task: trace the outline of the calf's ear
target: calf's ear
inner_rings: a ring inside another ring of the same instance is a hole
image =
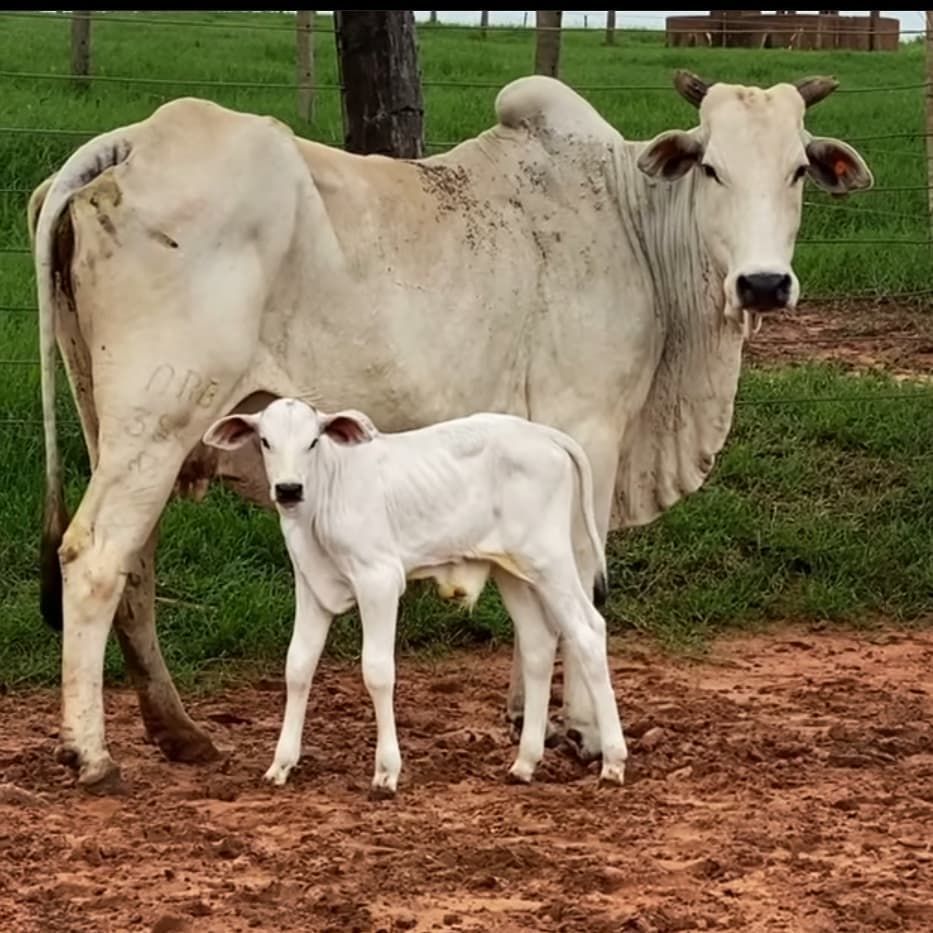
[[[202,439],[203,443],[209,446],[221,449],[230,450],[237,449],[253,438],[258,428],[259,415],[235,414],[219,419],[205,432]]]
[[[659,178],[666,181],[674,181],[681,178],[701,160],[703,147],[697,138],[691,133],[679,130],[669,130],[661,133],[653,138],[642,152],[637,161],[638,169],[650,178]]]
[[[377,431],[369,417],[358,411],[350,409],[332,414],[320,414],[322,432],[337,443],[348,446],[369,442],[377,435]]]
[[[811,137],[806,146],[806,151],[809,162],[808,175],[817,186],[833,195],[842,196],[854,191],[870,189],[874,183],[873,174],[862,156],[851,146],[837,139],[825,137]]]

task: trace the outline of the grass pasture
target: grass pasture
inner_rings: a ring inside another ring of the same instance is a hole
[[[903,385],[881,374],[855,376],[839,367],[815,364],[744,371],[733,433],[709,484],[655,524],[612,540],[610,621],[617,628],[636,626],[671,644],[698,643],[720,630],[790,618],[858,622],[882,616],[909,623],[924,618],[933,603],[933,390]],[[168,99],[192,93],[226,105],[275,115],[308,136],[336,143],[342,134],[332,34],[316,34],[318,96],[314,124],[301,127],[295,115],[293,20],[279,14],[172,14],[158,25],[159,13],[94,17],[93,73],[107,78],[80,92],[67,82],[69,20],[4,15],[0,46],[0,451],[0,593],[0,683],[55,682],[59,647],[38,619],[36,571],[42,466],[36,336],[33,277],[26,248],[25,205],[29,192],[88,134],[141,118]],[[922,45],[915,43],[894,54],[665,49],[658,35],[625,32],[614,48],[602,45],[602,31],[565,33],[561,70],[623,134],[633,139],[692,122],[694,114],[669,86],[674,68],[686,66],[710,77],[764,84],[822,72],[837,75],[842,89],[810,113],[808,128],[853,142],[875,172],[877,191],[837,204],[810,187],[796,266],[806,295],[896,294],[933,288],[933,263],[926,216]],[[243,659],[269,659],[279,668],[291,627],[291,576],[275,520],[217,488],[202,504],[174,503],[163,524],[158,580],[160,637],[171,669],[186,686]],[[490,29],[486,40],[463,28],[443,27],[420,33],[428,140],[442,147],[488,127],[497,88],[533,66],[533,33],[517,29]],[[510,636],[497,600],[491,590],[470,619],[415,588],[405,603],[401,631],[403,647],[424,650]],[[76,429],[61,427],[71,506],[76,505],[86,480],[86,459]],[[350,618],[335,627],[330,645],[343,653],[357,649],[356,629]],[[120,678],[123,666],[111,645],[107,675]],[[74,419],[69,397],[62,391],[62,418]]]

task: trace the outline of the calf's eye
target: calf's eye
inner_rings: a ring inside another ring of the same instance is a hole
[[[701,168],[706,176],[720,184],[722,183],[717,173],[713,166],[707,163],[702,163]]]
[[[262,446],[266,449],[270,449],[270,445],[265,437],[261,437],[261,442]]]
[[[800,165],[795,171],[793,178],[793,182],[795,183],[801,180],[805,175],[809,166],[804,165]]]
[[[308,447],[309,451],[313,449],[316,445],[319,439],[320,438],[315,438],[310,444]]]

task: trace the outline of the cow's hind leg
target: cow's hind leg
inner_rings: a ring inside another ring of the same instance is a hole
[[[114,618],[114,628],[120,644],[127,672],[137,694],[142,719],[148,736],[169,760],[193,763],[216,760],[220,754],[208,734],[195,724],[186,712],[160,650],[155,623],[155,554],[158,537],[157,524],[127,575],[125,588]]]

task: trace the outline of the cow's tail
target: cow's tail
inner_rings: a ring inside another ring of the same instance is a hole
[[[594,581],[593,592],[593,602],[598,607],[604,606],[608,596],[608,578],[605,552],[596,525],[594,510],[595,504],[591,464],[584,450],[578,443],[563,432],[554,431],[553,435],[557,443],[566,451],[573,461],[576,468],[580,484],[581,504],[586,530],[597,564],[597,570]]]
[[[81,146],[65,163],[55,176],[41,183],[30,197],[27,209],[27,222],[34,258],[38,302],[39,344],[43,429],[45,452],[45,494],[40,552],[40,611],[48,626],[60,631],[63,625],[62,580],[58,551],[69,520],[64,497],[62,463],[58,444],[56,420],[56,334],[55,239],[59,224],[72,196],[85,185],[107,169],[125,160],[131,149],[128,130],[122,129],[98,137]]]

